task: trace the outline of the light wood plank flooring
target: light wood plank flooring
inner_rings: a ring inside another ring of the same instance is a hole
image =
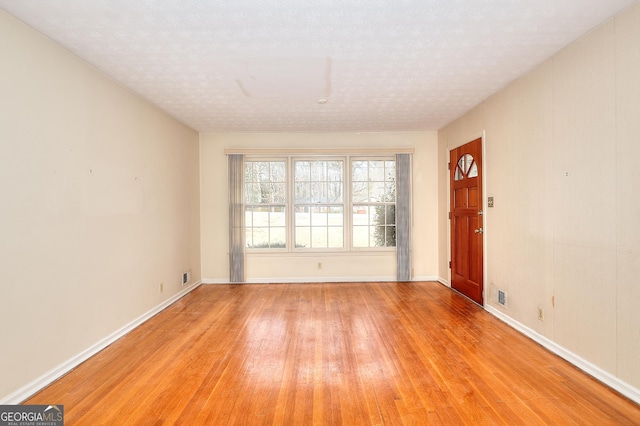
[[[504,324],[458,294],[435,282],[415,283],[357,283],[225,285],[203,285],[27,401],[31,404],[65,404],[66,425],[151,425],[170,424],[193,425],[301,425],[324,424],[336,425],[467,424],[640,425],[640,408]]]

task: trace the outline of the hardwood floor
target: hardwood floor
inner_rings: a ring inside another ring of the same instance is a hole
[[[150,425],[169,424],[198,425],[423,424],[549,424],[640,425],[640,407],[612,391],[493,317],[472,303],[438,283],[385,283],[214,285],[200,287],[24,403],[35,404],[64,404],[66,425]]]

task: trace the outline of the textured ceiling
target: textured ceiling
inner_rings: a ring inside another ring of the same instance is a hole
[[[0,0],[0,6],[189,126],[201,132],[311,132],[437,130],[636,0],[45,0]]]

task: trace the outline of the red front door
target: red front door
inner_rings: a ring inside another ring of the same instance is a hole
[[[482,189],[482,139],[477,139],[465,145],[450,151],[450,166],[451,258],[451,270],[452,288],[456,290],[478,303],[483,305],[483,232]]]

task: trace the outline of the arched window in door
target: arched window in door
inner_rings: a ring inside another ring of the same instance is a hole
[[[454,180],[457,181],[463,180],[465,178],[472,178],[478,176],[478,170],[477,165],[474,158],[469,154],[465,154],[460,157],[457,163],[456,168],[454,175]]]

